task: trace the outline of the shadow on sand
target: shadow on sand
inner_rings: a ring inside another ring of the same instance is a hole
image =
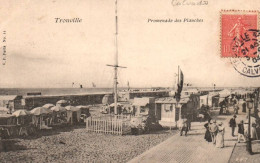
[[[74,130],[75,129],[85,128],[85,125],[81,125],[77,126],[68,126],[56,127],[52,129],[48,130],[38,130],[32,135],[26,136],[21,138],[24,139],[30,140],[34,139],[37,139],[43,136],[48,136],[57,135],[63,132],[69,132]]]
[[[260,154],[260,152],[253,152],[253,155],[257,155]]]
[[[16,139],[2,139],[0,143],[1,147],[0,148],[0,152],[7,152],[12,151],[25,150],[32,149],[27,147],[23,145],[19,145],[19,142],[23,140],[24,139],[28,140],[37,139],[43,136],[48,136],[57,135],[63,132],[69,132],[74,130],[75,129],[85,128],[85,125],[82,125],[78,126],[67,126],[56,128],[49,130],[40,130],[36,131],[36,133],[32,135],[27,136]]]
[[[0,152],[5,152],[14,151],[23,150],[27,150],[27,147],[22,145],[17,144],[21,141],[10,139],[3,139],[1,142],[2,148],[1,146],[2,151],[1,149]]]
[[[234,139],[225,139],[225,141],[237,141],[237,138],[232,138]]]
[[[189,133],[189,131],[187,135],[204,135],[204,133]]]
[[[225,145],[224,148],[227,148],[232,147],[233,148],[235,146],[231,145]]]

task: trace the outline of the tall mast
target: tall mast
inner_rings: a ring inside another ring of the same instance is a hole
[[[118,99],[117,94],[117,75],[118,59],[118,44],[117,40],[118,32],[118,24],[117,9],[117,0],[115,0],[115,26],[116,30],[115,35],[115,47],[116,49],[115,54],[114,75],[114,105],[115,103],[114,109],[114,113],[117,114],[117,97]]]
[[[117,8],[117,0],[115,0],[115,58],[114,65],[106,65],[109,66],[114,67],[114,85],[113,83],[114,91],[114,113],[117,114],[117,101],[118,97],[117,90],[117,83],[118,85],[117,78],[117,74],[118,68],[127,68],[125,67],[119,66],[118,63],[118,39],[117,41],[118,33],[118,25]]]

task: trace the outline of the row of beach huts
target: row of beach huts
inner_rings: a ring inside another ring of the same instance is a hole
[[[253,92],[245,89],[230,90],[232,89],[217,90],[207,89],[209,90],[195,89],[187,89],[182,91],[181,99],[178,103],[175,98],[170,96],[170,91],[166,90],[160,91],[145,91],[127,92],[119,93],[119,101],[126,101],[140,108],[145,107],[148,105],[152,106],[145,100],[136,100],[140,102],[134,102],[134,99],[149,97],[154,97],[153,104],[152,113],[161,125],[167,127],[176,126],[177,122],[182,115],[188,115],[193,120],[197,119],[198,113],[199,115],[199,110],[202,106],[206,106],[210,108],[218,108],[220,103],[224,100],[229,100],[235,95],[240,98],[246,98]],[[83,105],[83,106],[99,104],[104,104],[108,102],[108,97],[112,97],[112,93],[98,93],[94,94],[92,93],[90,94],[70,95],[48,96],[37,95],[31,96],[26,96],[12,95],[0,96],[0,107],[4,108],[8,108],[12,112],[22,109],[30,111],[35,108],[40,107],[46,104],[56,104],[59,100],[66,100],[69,106],[76,106]]]

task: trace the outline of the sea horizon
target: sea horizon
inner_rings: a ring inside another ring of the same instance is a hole
[[[55,87],[51,88],[38,88],[32,87],[34,88],[0,88],[0,95],[20,95],[25,96],[29,93],[40,93],[40,95],[68,95],[75,94],[94,93],[109,93],[113,92],[113,88],[109,88],[103,87],[105,88],[100,87],[94,88],[59,88]],[[170,87],[131,87],[130,89],[146,89],[161,88],[163,89],[168,88]],[[230,89],[249,88],[254,88],[252,87],[215,87],[215,89]],[[184,87],[184,89],[213,89],[213,87]],[[118,91],[123,90],[129,89],[127,87],[118,87]]]

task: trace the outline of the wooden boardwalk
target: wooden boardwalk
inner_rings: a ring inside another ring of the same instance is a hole
[[[197,162],[204,163],[228,163],[237,139],[231,136],[231,129],[228,123],[232,115],[227,116],[216,116],[217,122],[223,122],[226,130],[225,137],[225,148],[217,148],[211,143],[206,142],[204,139],[205,128],[204,127],[205,122],[199,123],[201,122],[193,122],[191,130],[186,137],[184,136],[180,136],[178,132],[170,138],[140,155],[133,159],[128,162],[131,163],[155,163],[159,162],[176,163],[199,163]],[[241,118],[245,118],[245,115],[238,115],[237,124]],[[237,127],[235,132],[237,132]]]

